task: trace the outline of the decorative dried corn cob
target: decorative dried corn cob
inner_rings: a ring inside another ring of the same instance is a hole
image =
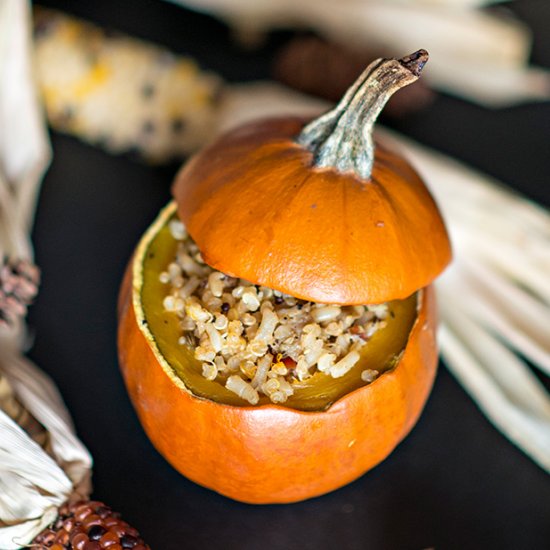
[[[35,538],[30,547],[37,550],[63,550],[67,549],[82,550],[99,550],[103,549],[116,550],[130,549],[139,550],[150,550],[149,546],[141,538],[138,531],[120,519],[120,515],[101,502],[95,501],[81,501],[73,504],[66,504],[59,511],[58,517],[53,525],[46,529]]]
[[[54,129],[75,135],[85,141],[100,145],[113,153],[136,150],[150,162],[162,162],[187,155],[209,138],[216,119],[217,99],[221,81],[213,75],[200,70],[190,57],[177,56],[162,48],[127,36],[107,32],[93,25],[51,10],[34,8],[35,41],[38,82],[44,101],[49,122]]]

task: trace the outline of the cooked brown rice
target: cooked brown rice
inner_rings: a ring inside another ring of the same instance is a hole
[[[262,393],[275,403],[284,403],[294,392],[294,386],[319,371],[334,378],[343,377],[359,361],[361,349],[375,332],[384,325],[388,310],[387,305],[345,306],[322,304],[301,300],[274,290],[223,274],[205,264],[196,245],[178,219],[170,221],[171,235],[178,241],[176,257],[160,275],[160,281],[168,286],[163,302],[164,309],[179,316],[182,334],[178,342],[193,349],[196,359],[202,363],[202,374],[206,379],[219,381],[228,389],[253,405],[258,402]],[[360,376],[365,383],[370,383],[379,375],[377,370],[366,369]]]

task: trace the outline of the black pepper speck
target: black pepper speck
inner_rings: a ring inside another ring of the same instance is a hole
[[[153,122],[151,121],[145,121],[143,124],[142,129],[143,133],[147,134],[151,134],[154,133],[155,129],[155,126]]]
[[[174,118],[172,121],[171,126],[172,132],[175,134],[179,134],[183,131],[185,127],[185,123],[184,122],[181,118]]]
[[[142,86],[141,91],[141,96],[145,99],[149,99],[153,97],[155,93],[155,86],[149,83],[147,83]]]

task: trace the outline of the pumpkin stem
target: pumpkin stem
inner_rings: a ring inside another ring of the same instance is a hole
[[[363,179],[370,179],[374,160],[374,142],[372,134],[374,124],[379,114],[391,96],[399,89],[416,81],[428,59],[428,52],[422,49],[401,59],[379,59],[371,63],[347,91],[337,106],[332,110],[313,121],[303,128],[296,141],[314,154],[314,166],[319,167],[330,167],[342,172],[351,171]]]

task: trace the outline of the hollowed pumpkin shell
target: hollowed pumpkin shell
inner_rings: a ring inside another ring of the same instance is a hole
[[[181,473],[195,482],[234,499],[251,503],[279,503],[299,501],[331,491],[350,482],[383,460],[405,436],[416,422],[433,383],[437,362],[435,338],[436,312],[433,288],[429,286],[420,292],[417,319],[410,333],[407,345],[396,367],[384,373],[374,382],[345,395],[324,411],[306,412],[272,404],[253,407],[237,407],[197,397],[187,388],[160,351],[144,313],[142,301],[143,267],[150,241],[166,222],[166,218],[155,223],[141,242],[128,269],[121,290],[119,308],[119,355],[122,372],[130,397],[148,436],[160,453]]]

